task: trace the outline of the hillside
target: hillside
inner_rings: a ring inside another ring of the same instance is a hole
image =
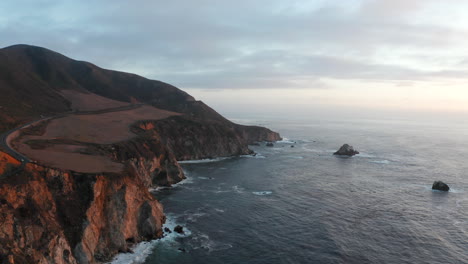
[[[161,205],[149,192],[150,187],[169,186],[184,179],[184,173],[176,160],[198,159],[249,154],[248,144],[257,141],[279,141],[280,135],[265,128],[234,124],[203,103],[178,88],[162,82],[151,80],[132,74],[102,69],[90,63],[77,61],[43,48],[25,45],[18,45],[0,49],[0,173],[0,263],[101,263],[109,260],[118,252],[127,252],[134,243],[161,237],[165,217]]]

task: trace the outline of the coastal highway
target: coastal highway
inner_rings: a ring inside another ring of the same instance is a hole
[[[146,104],[132,104],[128,105],[119,107],[89,111],[74,111],[63,113],[57,115],[46,117],[41,118],[24,124],[19,127],[5,132],[0,135],[0,148],[5,152],[14,158],[21,162],[21,166],[17,167],[16,169],[6,173],[7,174],[0,175],[2,177],[8,177],[15,174],[19,172],[24,168],[27,163],[32,161],[27,157],[13,149],[8,143],[8,137],[13,133],[17,131],[27,127],[31,125],[42,121],[64,117],[73,114],[84,115],[101,114],[105,113],[123,111],[136,109]]]
[[[0,146],[2,150],[11,156],[19,161],[21,161],[21,165],[13,170],[5,172],[3,175],[0,175],[1,178],[5,178],[16,174],[20,172],[24,169],[25,165],[31,161],[25,156],[10,147],[7,141],[9,135],[15,132],[32,124],[43,120],[48,119],[49,118],[40,118],[42,119],[35,120],[21,126],[21,127],[7,131],[1,134],[0,135]]]

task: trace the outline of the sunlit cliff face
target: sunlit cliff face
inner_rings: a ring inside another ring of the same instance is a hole
[[[439,1],[433,0],[314,0],[283,1],[279,0],[199,1],[180,0],[168,2],[160,0],[116,1],[105,0],[101,1],[7,0],[0,3],[0,46],[24,43],[47,47],[75,58],[95,62],[102,67],[137,73],[146,77],[165,81],[189,91],[222,112],[231,112],[239,105],[268,112],[277,111],[308,112],[318,108],[335,109],[340,107],[400,111],[461,112],[468,111],[468,54],[468,28],[468,1],[456,0]]]

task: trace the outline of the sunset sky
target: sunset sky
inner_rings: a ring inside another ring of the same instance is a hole
[[[329,109],[392,111],[468,112],[468,1],[456,0],[437,1],[433,0],[304,0],[300,1],[258,0],[221,1],[217,0],[175,0],[171,1],[145,0],[56,1],[50,0],[1,0],[0,5],[0,47],[21,43],[46,47],[76,59],[90,61],[101,67],[131,72],[170,83],[192,94],[197,98],[206,102],[222,113],[233,114],[237,111],[258,111],[266,113],[301,111],[307,113]]]

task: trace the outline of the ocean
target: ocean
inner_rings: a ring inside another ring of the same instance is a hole
[[[240,123],[264,125],[279,133],[286,139],[270,148],[264,145],[251,147],[258,155],[241,157],[183,163],[188,179],[170,188],[154,190],[154,194],[163,205],[171,229],[179,223],[187,232],[183,235],[173,233],[161,240],[140,244],[133,254],[120,255],[114,263],[178,263],[223,263],[278,264],[291,263],[468,263],[468,124],[461,122],[417,122],[406,120],[361,120],[268,121],[240,119]],[[349,158],[331,155],[344,143],[352,145],[362,154]],[[431,187],[434,180],[442,180],[450,186],[450,192],[433,191]]]

